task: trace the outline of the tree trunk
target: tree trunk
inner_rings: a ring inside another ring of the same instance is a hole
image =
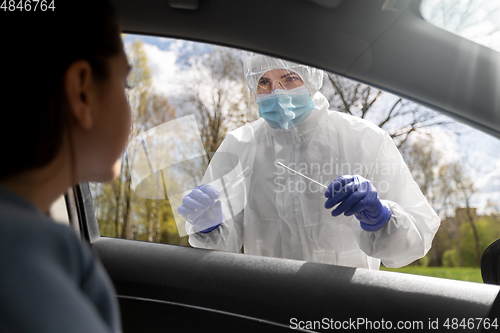
[[[154,238],[155,222],[155,201],[153,200],[151,200],[149,206],[150,208],[148,216],[148,241],[150,242],[154,242]]]
[[[121,200],[120,191],[121,184],[118,184],[118,189],[119,190],[115,191],[115,200],[116,204],[115,209],[115,237],[118,238],[119,238],[119,221],[120,217],[119,216]],[[120,182],[118,179],[117,182]]]
[[[475,244],[477,258],[477,262],[479,269],[481,266],[481,255],[479,239],[477,229],[474,222],[475,222],[470,209],[468,202],[467,203],[466,209],[467,219],[471,226],[473,231],[474,236]]]
[[[126,157],[123,162],[126,162],[121,165],[125,164],[125,174],[124,195],[124,199],[123,220],[121,238],[126,239],[132,239],[131,229],[129,225],[129,218],[131,206],[131,177],[128,166],[128,160]]]

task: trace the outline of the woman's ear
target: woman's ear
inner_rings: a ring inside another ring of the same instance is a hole
[[[80,60],[72,63],[68,68],[64,76],[64,90],[66,94],[70,112],[77,125],[85,130],[90,130],[93,124],[92,111],[92,106],[96,99],[95,92],[94,79],[92,75],[92,70],[89,63],[86,61]]]

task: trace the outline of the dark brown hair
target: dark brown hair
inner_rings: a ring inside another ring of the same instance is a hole
[[[78,60],[88,61],[91,66],[94,79],[105,81],[108,76],[108,62],[110,58],[119,54],[123,48],[120,36],[120,29],[115,12],[109,0],[73,0],[69,1],[55,1],[55,10],[23,12],[7,12],[1,15],[9,20],[2,20],[0,26],[3,35],[0,50],[0,66],[5,68],[0,79],[0,108],[3,118],[1,122],[0,137],[3,147],[0,160],[0,180],[24,171],[41,167],[51,162],[59,150],[70,121],[63,85],[63,76],[70,65]]]

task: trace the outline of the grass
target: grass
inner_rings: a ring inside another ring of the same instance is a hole
[[[411,266],[400,268],[395,269],[391,268],[387,268],[381,265],[381,270],[397,272],[419,275],[429,276],[450,279],[466,281],[473,282],[483,283],[480,270],[479,268],[461,267],[433,267]]]

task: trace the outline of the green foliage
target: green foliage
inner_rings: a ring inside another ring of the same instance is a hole
[[[479,218],[475,223],[478,233],[480,251],[482,254],[488,246],[496,240],[500,238],[500,224],[498,220],[490,216],[484,216]],[[463,224],[460,228],[462,262],[462,266],[467,267],[478,267],[477,262],[475,248],[475,242],[471,225],[469,224]]]
[[[451,239],[449,230],[446,232],[438,233],[434,242],[434,244],[447,237],[448,241],[444,242],[447,248],[442,255],[442,266],[447,267],[478,267],[476,248],[476,243],[471,224],[463,221],[460,225],[456,218],[443,221],[443,227],[446,229],[449,224],[459,224],[457,230],[458,234],[454,236],[454,240]],[[480,216],[475,219],[474,223],[478,233],[480,253],[483,253],[486,248],[497,239],[500,239],[500,225],[498,217],[492,216]]]
[[[440,266],[444,265],[443,262],[444,255],[446,251],[453,248],[455,243],[454,240],[457,227],[455,222],[451,222],[450,220],[442,220],[441,225],[433,240],[431,249],[425,257],[429,259],[429,266]]]
[[[426,256],[422,258],[419,261],[419,266],[424,267],[428,267],[430,262],[430,258]]]
[[[446,251],[445,251],[443,255],[442,262],[443,267],[456,267],[460,266],[459,259],[459,257],[457,249],[450,249]]]
[[[471,206],[472,199],[476,193],[473,182],[460,160],[445,163],[442,159],[444,152],[433,144],[435,139],[430,136],[422,136],[417,140],[409,140],[400,149],[414,179],[433,208],[442,218],[441,225],[433,241],[432,247],[426,257],[430,267],[444,266],[449,267],[479,267],[480,255],[489,244],[500,237],[500,225],[497,217],[489,216],[478,216],[475,208]]]

